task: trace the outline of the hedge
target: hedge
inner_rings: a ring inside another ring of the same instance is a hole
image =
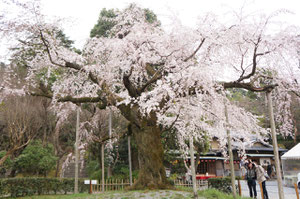
[[[232,192],[231,179],[232,178],[226,177],[222,178],[209,178],[208,181],[208,186],[209,188],[213,188],[226,193],[230,193]]]
[[[0,179],[0,197],[10,195],[11,197],[15,197],[35,195],[37,194],[40,195],[62,193],[66,194],[69,192],[73,192],[74,188],[74,179],[70,179],[62,178],[64,179],[54,178],[8,178],[6,179]],[[89,191],[88,190],[88,186],[83,184],[83,179],[80,179],[78,185],[79,183],[79,191],[80,193]]]

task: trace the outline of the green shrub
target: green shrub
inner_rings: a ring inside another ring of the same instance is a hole
[[[35,195],[40,195],[51,194],[62,193],[66,194],[70,192],[73,192],[74,188],[74,179],[69,179],[49,178],[9,178],[5,179],[0,179],[0,196],[2,195],[6,195],[10,194],[12,198],[13,197],[28,196]],[[83,179],[79,179],[79,192],[87,192],[88,190],[88,186],[83,184]]]
[[[40,141],[35,141],[27,146],[22,152],[20,156],[17,157],[15,161],[16,163],[16,167],[17,167],[19,171],[28,173],[33,174],[42,174],[46,176],[47,173],[52,169],[53,169],[56,164],[57,157],[56,156],[55,158],[53,145],[49,144],[45,146],[44,147]]]
[[[208,181],[208,187],[211,189],[216,189],[223,192],[227,193],[231,193],[232,191],[231,183],[231,179],[229,177],[225,177],[223,178],[209,178]]]

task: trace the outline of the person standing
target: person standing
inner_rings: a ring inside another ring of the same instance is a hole
[[[192,177],[191,166],[189,166],[188,168],[187,166],[187,171],[185,177],[188,184],[191,184],[192,182]]]
[[[267,173],[270,178],[271,178],[272,172],[272,166],[268,161],[267,169]]]
[[[250,194],[250,196],[252,199],[254,195],[254,198],[257,198],[256,183],[256,179],[257,177],[255,169],[255,165],[251,162],[249,162],[247,168],[246,178]]]
[[[262,183],[262,190],[263,188],[262,192],[263,190],[264,199],[268,199],[268,194],[266,188],[266,180],[267,180],[265,176],[265,172],[264,168],[260,165],[258,165],[255,161],[254,165],[255,163],[255,169],[257,176],[257,181],[260,183]]]

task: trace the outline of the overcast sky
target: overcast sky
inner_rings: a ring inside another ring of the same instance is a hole
[[[115,8],[122,9],[134,2],[145,8],[149,8],[155,12],[164,27],[168,27],[170,24],[170,18],[175,16],[179,18],[185,26],[194,26],[198,16],[206,12],[213,12],[220,15],[225,14],[233,10],[238,11],[243,7],[246,13],[264,12],[268,14],[283,8],[291,11],[295,14],[282,16],[284,20],[291,24],[295,24],[300,26],[300,0],[221,0],[134,0],[72,0],[41,0],[43,11],[46,15],[62,17],[72,20],[74,23],[68,23],[64,26],[64,30],[67,36],[74,40],[77,48],[81,48],[86,40],[89,36],[89,32],[97,21],[101,8]],[[0,47],[0,55],[3,51],[3,47]]]
[[[172,16],[176,16],[181,19],[182,23],[189,26],[195,25],[197,18],[201,13],[210,12],[214,12],[218,14],[223,14],[231,10],[239,10],[244,6],[245,12],[251,12],[262,11],[268,14],[282,8],[288,9],[296,14],[285,16],[285,19],[291,23],[300,25],[300,0],[245,0],[247,1],[239,0],[134,0],[136,1],[128,0],[48,0],[42,0],[44,12],[49,15],[53,15],[70,18],[75,20],[72,26],[65,27],[66,34],[70,36],[70,38],[76,41],[76,46],[81,47],[84,43],[85,39],[89,36],[89,32],[97,21],[101,8],[116,8],[123,9],[131,3],[134,2],[143,7],[152,9],[158,16],[164,26],[170,25],[170,19]]]

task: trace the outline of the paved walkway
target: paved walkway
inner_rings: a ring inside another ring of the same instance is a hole
[[[279,199],[278,194],[278,192],[277,181],[273,180],[271,181],[267,181],[266,184],[266,188],[268,192],[269,198],[270,199]],[[296,192],[295,194],[295,189],[291,187],[284,187],[284,191],[285,199],[297,199]],[[248,196],[249,198],[249,190],[246,181],[242,180],[241,182],[242,192],[242,196]],[[257,198],[261,199],[261,194],[259,185],[257,183],[256,190],[257,188],[257,193],[258,197]]]

